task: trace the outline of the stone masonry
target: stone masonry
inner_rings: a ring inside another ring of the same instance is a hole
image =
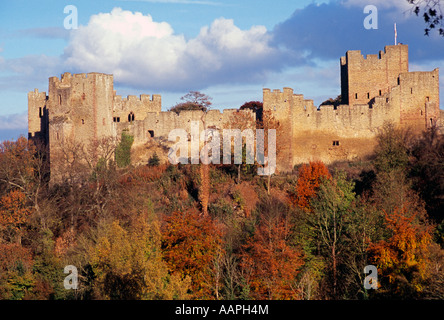
[[[283,151],[278,155],[277,166],[280,172],[291,171],[295,165],[312,160],[319,160],[329,163],[337,161],[364,159],[370,155],[375,147],[378,130],[387,120],[401,127],[410,128],[417,133],[439,123],[440,116],[439,101],[439,69],[428,72],[408,72],[408,46],[400,44],[385,47],[379,54],[363,57],[360,51],[348,51],[345,56],[340,58],[342,104],[337,106],[331,105],[314,106],[313,100],[306,99],[289,88],[278,90],[263,89],[264,110],[270,110],[286,132],[285,140],[277,141]],[[75,141],[86,145],[108,137],[118,139],[124,130],[134,137],[134,147],[142,146],[152,139],[158,137],[167,138],[170,131],[179,128],[190,131],[190,121],[200,121],[202,131],[205,126],[222,130],[237,112],[248,113],[254,121],[256,115],[249,110],[239,111],[235,109],[202,111],[183,111],[178,114],[174,112],[161,111],[161,95],[148,95],[121,97],[113,90],[113,76],[99,73],[75,74],[65,73],[60,78],[50,77],[48,95],[36,89],[28,94],[28,122],[30,139],[41,139],[49,146],[52,178],[56,176],[57,169],[51,158],[56,151],[64,147],[67,141]]]

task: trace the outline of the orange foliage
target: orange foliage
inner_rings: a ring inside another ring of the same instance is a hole
[[[20,225],[26,223],[31,212],[30,208],[26,204],[26,197],[24,193],[18,190],[12,190],[6,195],[0,198],[0,225],[9,225],[14,227],[18,230]]]
[[[36,146],[30,141],[23,137],[19,137],[16,141],[5,141],[0,144],[0,167],[3,175],[7,176],[9,178],[15,178],[25,176],[32,176],[34,173],[34,169],[33,165],[35,160],[34,155],[36,151]]]
[[[300,299],[300,293],[295,285],[296,276],[299,272],[299,268],[303,263],[301,252],[287,244],[287,239],[290,233],[289,225],[282,220],[279,220],[261,224],[256,231],[254,237],[251,238],[243,249],[241,266],[247,277],[247,281],[252,291],[252,297],[258,299]]]
[[[399,274],[404,274],[412,272],[418,272],[421,278],[424,278],[428,261],[428,249],[432,241],[432,233],[431,226],[418,223],[418,220],[422,214],[418,209],[408,212],[408,205],[404,205],[400,208],[395,208],[394,212],[390,214],[385,213],[385,224],[392,234],[388,240],[382,240],[369,246],[370,257],[370,261],[378,266],[382,271],[383,276],[387,276],[391,284]]]
[[[21,264],[25,270],[31,270],[34,262],[30,250],[25,248],[18,244],[0,244],[0,276],[4,272],[16,270],[18,264]]]
[[[210,180],[209,165],[204,164],[200,164],[200,173],[201,183],[199,193],[199,199],[201,204],[202,212],[204,215],[208,215],[208,205],[210,193]]]
[[[130,182],[138,181],[143,183],[156,181],[161,178],[161,177],[165,172],[167,168],[166,164],[155,166],[138,166],[130,173],[124,175],[118,180],[122,184],[126,184]]]
[[[213,275],[212,269],[214,265],[214,260],[221,251],[221,233],[217,227],[209,216],[200,215],[196,212],[176,212],[165,218],[165,224],[162,230],[162,245],[164,258],[173,273],[180,273],[183,278],[190,276],[192,280],[191,286],[193,293],[196,298],[204,298],[208,299],[213,297],[213,292],[212,285],[216,280]]]
[[[309,205],[310,200],[316,193],[319,187],[322,177],[329,179],[331,178],[331,174],[329,173],[328,169],[323,162],[319,161],[309,162],[309,164],[303,164],[299,170],[299,174],[295,189],[296,195],[293,201],[295,205],[296,205],[305,210],[309,210],[310,203]]]

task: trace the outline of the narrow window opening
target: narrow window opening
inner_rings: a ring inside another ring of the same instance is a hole
[[[370,93],[367,93],[367,99],[371,98],[370,97]]]
[[[382,91],[380,89],[379,91],[379,96],[383,95],[382,94]]]
[[[428,95],[426,98],[427,103],[428,102],[430,101],[430,97]]]
[[[61,105],[62,101],[61,95],[59,95],[59,105]]]
[[[430,123],[432,127],[434,123],[433,122],[433,118],[430,118]]]
[[[413,94],[413,88],[411,88],[411,94]]]
[[[355,99],[358,99],[358,95],[359,94],[355,93]]]
[[[42,118],[43,116],[43,111],[41,106],[39,109],[39,117]]]
[[[151,138],[155,137],[154,136],[154,131],[152,130],[148,130],[148,132]]]
[[[128,122],[133,122],[135,119],[134,113],[132,111],[128,116]]]
[[[334,142],[333,140],[333,146],[339,146],[339,141],[335,140]]]
[[[82,125],[86,123],[85,122],[83,118],[82,121],[81,119]]]

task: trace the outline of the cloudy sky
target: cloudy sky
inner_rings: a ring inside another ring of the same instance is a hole
[[[33,90],[48,91],[48,77],[59,76],[64,72],[101,72],[114,74],[115,88],[120,95],[161,94],[164,111],[179,101],[180,97],[192,90],[201,91],[213,97],[213,108],[237,108],[246,101],[262,99],[262,88],[276,88],[291,87],[319,105],[323,100],[340,95],[339,58],[348,50],[361,50],[363,54],[376,54],[387,45],[394,44],[394,23],[397,23],[398,41],[409,45],[410,71],[431,70],[437,67],[444,71],[444,38],[433,33],[428,37],[424,36],[424,22],[411,13],[407,0],[334,0],[328,1],[260,0],[80,0],[0,1],[0,139],[14,139],[27,132],[27,92]],[[366,29],[363,22],[370,14],[363,11],[368,4],[377,8],[377,29]],[[66,29],[74,22],[71,11],[63,12],[69,4],[77,9],[78,29]],[[444,77],[441,73],[441,92],[444,92]]]

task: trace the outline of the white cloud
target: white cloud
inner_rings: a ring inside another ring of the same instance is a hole
[[[207,5],[222,5],[222,3],[218,2],[209,1],[191,0],[121,0],[119,1],[132,2],[141,2],[160,3],[165,3],[184,4],[188,4]]]
[[[28,116],[27,112],[25,113],[16,114],[4,115],[0,116],[0,130],[18,130],[27,129],[28,125]]]
[[[361,7],[363,8],[368,5],[374,5],[379,9],[394,8],[392,7],[397,8],[401,10],[408,10],[413,6],[409,4],[407,0],[344,0],[343,3],[346,7],[349,6]]]
[[[214,21],[210,26],[203,27],[197,37],[188,40],[182,35],[175,34],[171,26],[165,22],[154,22],[151,16],[115,8],[111,12],[94,15],[86,26],[80,26],[78,30],[73,30],[69,45],[65,51],[66,65],[84,72],[96,71],[114,74],[117,81],[130,85],[159,88],[188,88],[192,85],[203,86],[219,83],[229,79],[234,81],[263,72],[278,59],[274,59],[278,53],[268,45],[270,38],[265,27],[255,26],[248,30],[242,30],[235,26],[233,20],[221,18]]]

